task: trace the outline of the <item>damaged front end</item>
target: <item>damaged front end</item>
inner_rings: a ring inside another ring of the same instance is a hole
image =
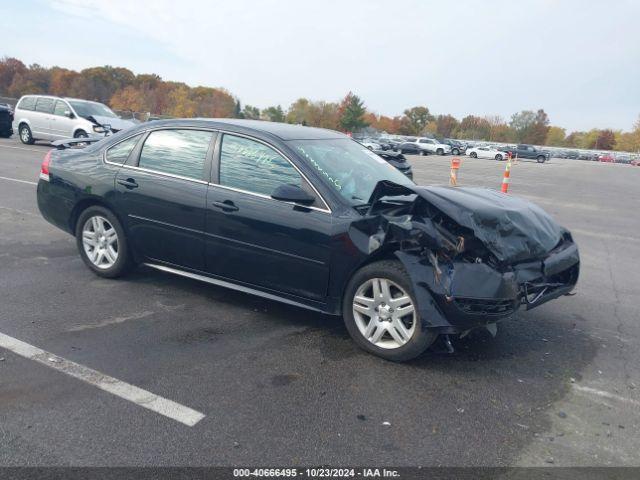
[[[384,180],[375,187],[363,219],[352,223],[349,234],[353,242],[371,255],[381,250],[392,253],[402,262],[412,281],[419,314],[424,327],[433,329],[442,334],[455,334],[491,324],[512,315],[520,308],[531,309],[571,291],[577,283],[579,272],[579,253],[570,233],[559,225],[542,209],[528,201],[483,188],[401,186]]]

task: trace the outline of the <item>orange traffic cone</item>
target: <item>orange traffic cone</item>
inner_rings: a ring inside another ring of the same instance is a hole
[[[450,185],[453,186],[457,186],[457,175],[461,164],[461,160],[458,158],[452,158],[451,162],[450,179]]]
[[[508,189],[510,182],[511,157],[508,157],[503,176],[502,186],[501,187],[501,191],[504,193],[508,193]]]

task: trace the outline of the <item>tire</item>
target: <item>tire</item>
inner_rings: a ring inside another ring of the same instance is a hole
[[[456,148],[454,148],[451,153],[454,155],[459,155],[460,153],[460,151]]]
[[[542,155],[541,155],[539,156],[538,156],[536,160],[537,160],[538,163],[544,163],[546,161],[546,157]]]
[[[424,156],[425,154],[424,150],[420,150],[418,154],[420,156]]]
[[[19,137],[22,143],[28,145],[32,145],[35,143],[35,139],[34,139],[31,131],[29,126],[28,125],[23,123],[19,127]]]
[[[437,339],[437,333],[423,328],[418,314],[415,310],[416,304],[411,281],[401,263],[396,260],[386,260],[370,264],[357,271],[347,286],[343,301],[343,316],[346,327],[356,344],[366,351],[390,361],[401,362],[410,360],[422,354]],[[387,304],[382,296],[377,300],[374,291],[374,283],[380,292],[388,291],[391,295],[387,296],[386,301],[402,299],[406,300]],[[400,316],[398,310],[410,308],[415,309]],[[385,281],[387,286],[385,290],[381,281]],[[361,300],[354,303],[356,296]],[[368,331],[372,334],[367,338]],[[371,317],[365,311],[371,312]]]
[[[500,161],[504,160],[503,159],[503,156],[499,154],[496,154],[495,159],[495,160]]]
[[[88,138],[88,134],[83,130],[77,130],[74,134],[74,138]]]
[[[99,206],[90,206],[81,213],[76,224],[76,242],[81,257],[85,264],[97,275],[106,278],[117,278],[127,273],[133,265],[132,257],[123,227],[115,215],[109,209]],[[115,246],[112,237],[109,227],[115,232]],[[93,252],[97,252],[94,259],[90,258]],[[102,226],[102,232],[96,226]],[[93,239],[93,246],[89,241]],[[115,250],[115,259],[113,254]]]
[[[442,156],[443,154],[444,156],[444,150],[440,148],[439,147],[436,151],[437,154]]]
[[[468,155],[472,158],[477,158],[477,154],[476,152],[472,152]]]

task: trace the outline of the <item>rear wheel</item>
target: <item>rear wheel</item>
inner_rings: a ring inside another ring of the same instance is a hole
[[[422,150],[420,150],[418,154],[418,155],[423,156],[425,155],[425,152]]]
[[[455,155],[459,155],[460,153],[459,149],[455,148],[453,149],[452,150],[452,154]]]
[[[81,257],[85,263],[93,272],[102,277],[113,278],[123,275],[130,269],[133,263],[123,228],[116,216],[109,210],[100,206],[92,206],[83,211],[80,215],[76,227],[76,236],[77,246]]]
[[[541,155],[537,157],[537,162],[540,163],[544,163],[546,161],[546,157],[542,155]]]
[[[477,158],[477,153],[475,152],[471,152],[470,155],[471,158]]]
[[[438,148],[436,152],[439,155],[444,155],[444,150],[442,148]]]
[[[348,284],[343,302],[343,315],[347,329],[354,340],[364,350],[391,361],[407,361],[420,355],[435,341],[437,334],[423,327],[418,312],[411,281],[400,262],[396,260],[388,260],[373,263],[364,267],[356,273]]]
[[[32,145],[35,141],[32,135],[32,133],[29,126],[25,124],[21,124],[19,128],[19,135],[20,139],[23,144]]]

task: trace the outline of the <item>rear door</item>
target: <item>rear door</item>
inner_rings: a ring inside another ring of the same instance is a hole
[[[51,118],[53,114],[54,102],[56,101],[52,98],[46,97],[38,97],[36,101],[35,111],[30,113],[29,116],[32,134],[34,138],[46,140],[50,140],[54,138],[51,132]]]
[[[204,264],[204,233],[206,198],[212,148],[216,134],[207,130],[181,128],[153,130],[136,147],[136,152],[116,174],[117,208],[125,217],[130,240],[139,255],[154,262],[160,262],[202,271]]]
[[[223,134],[218,148],[207,200],[206,239],[206,265],[210,273],[265,290],[321,301],[327,294],[332,219],[330,210],[310,184],[284,155],[270,145],[260,140],[239,135]],[[317,198],[312,206],[302,206],[272,199],[270,194],[281,184],[296,184]]]

